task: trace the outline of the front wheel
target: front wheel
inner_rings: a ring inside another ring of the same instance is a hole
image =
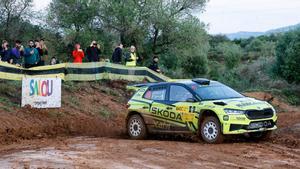
[[[141,139],[145,139],[147,134],[146,126],[144,122],[144,121],[141,116],[136,114],[131,116],[130,117],[127,123],[127,131],[131,139],[137,139],[137,140]]]
[[[211,144],[218,143],[222,143],[224,139],[224,137],[222,133],[219,120],[215,117],[211,116],[205,118],[201,125],[201,133],[202,139],[206,142]]]

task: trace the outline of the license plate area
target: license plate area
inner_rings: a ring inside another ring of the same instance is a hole
[[[268,128],[272,128],[274,125],[275,124],[271,121],[262,121],[258,122],[254,122],[250,123],[248,127],[247,128],[251,130],[252,128],[252,130],[255,129]]]

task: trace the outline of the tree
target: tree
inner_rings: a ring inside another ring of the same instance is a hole
[[[49,25],[57,30],[60,30],[62,33],[73,34],[73,41],[79,41],[80,39],[79,37],[81,32],[89,30],[93,30],[91,25],[95,18],[96,14],[96,10],[95,5],[96,5],[96,1],[74,0],[54,0],[50,3],[48,15],[48,20],[47,20]]]
[[[276,55],[277,57],[275,69],[274,68],[275,73],[287,80],[290,83],[297,82],[295,83],[300,83],[300,34],[300,30],[295,31],[291,32],[285,34],[279,41],[277,46],[276,47]]]
[[[221,43],[217,48],[217,50],[221,51],[221,52],[223,55],[225,63],[225,66],[229,69],[231,69],[237,66],[239,63],[243,54],[243,52],[240,46],[235,44],[229,43]]]
[[[33,0],[0,0],[0,14],[1,32],[4,32],[0,34],[1,35],[6,39],[9,40],[14,40],[16,39],[19,32],[23,27],[22,23],[26,23],[23,21],[25,20],[31,15],[32,11],[31,9]]]

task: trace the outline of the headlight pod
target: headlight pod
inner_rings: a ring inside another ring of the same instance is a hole
[[[276,111],[274,107],[272,105],[271,109],[272,108],[274,115],[276,115]]]
[[[234,115],[245,114],[245,111],[241,110],[231,109],[224,109],[225,113],[228,114]]]

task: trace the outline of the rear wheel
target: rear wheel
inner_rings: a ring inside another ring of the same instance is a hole
[[[145,139],[147,134],[146,126],[142,117],[141,116],[136,114],[136,115],[131,115],[127,123],[127,131],[131,139]]]
[[[214,143],[222,143],[224,139],[224,137],[222,133],[219,120],[215,117],[211,116],[205,118],[201,125],[201,134],[202,138],[205,142],[213,144]]]

